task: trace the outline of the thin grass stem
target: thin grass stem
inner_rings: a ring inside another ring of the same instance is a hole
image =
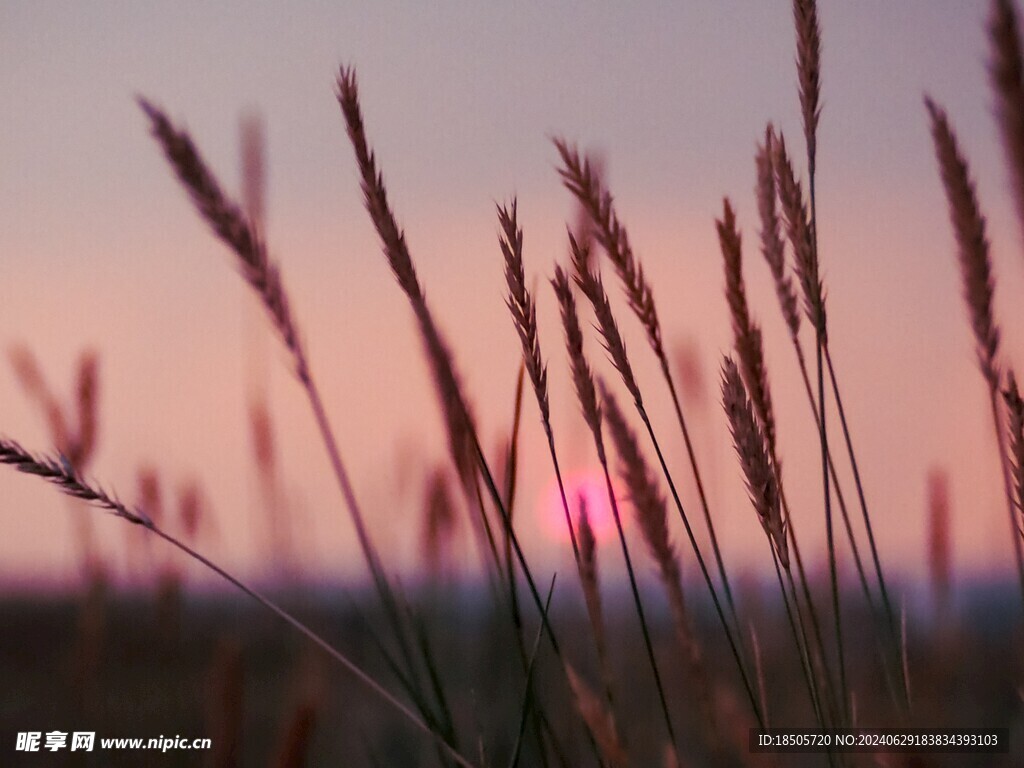
[[[739,670],[745,692],[760,726],[763,727],[764,720],[749,674],[718,594],[675,485],[646,410],[643,406],[638,406],[638,411],[651,440],[677,509],[679,513],[703,578],[710,594],[717,616],[725,634],[732,654]]]
[[[877,548],[857,460],[829,348],[826,343],[824,352],[833,394],[835,401],[856,487],[876,577],[891,639],[894,645],[894,650],[897,660],[899,655],[899,636],[896,626],[894,613]],[[904,701],[908,711],[910,707],[909,686],[903,665],[897,662]]]
[[[521,710],[514,749],[509,764],[509,768],[515,768],[518,764],[524,737],[527,719],[534,696],[532,692],[532,688],[534,677],[534,670],[543,634],[543,625],[539,624],[528,660],[524,692],[520,710]],[[545,603],[545,614],[549,611],[557,575],[553,575]],[[543,753],[543,745],[540,749]]]
[[[0,437],[0,462],[25,473],[35,475],[58,487],[63,493],[109,511],[129,523],[139,525],[196,561],[256,601],[290,625],[343,666],[412,724],[438,742],[448,756],[463,768],[473,768],[473,764],[464,757],[435,730],[367,673],[313,630],[290,613],[188,545],[158,527],[141,511],[123,504],[112,495],[87,483],[72,470],[69,464],[43,455],[34,455],[12,441]]]

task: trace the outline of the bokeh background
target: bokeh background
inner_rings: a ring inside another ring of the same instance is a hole
[[[266,226],[352,476],[389,565],[411,574],[419,570],[424,478],[446,457],[443,428],[410,312],[387,267],[362,204],[353,158],[331,87],[339,63],[357,66],[367,126],[428,295],[449,339],[488,446],[498,454],[510,428],[519,345],[506,310],[494,204],[518,195],[528,271],[539,279],[541,344],[549,364],[556,437],[566,465],[585,475],[594,459],[571,392],[555,305],[545,282],[566,255],[565,221],[575,216],[569,195],[560,187],[551,137],[561,135],[603,158],[610,187],[652,283],[670,348],[693,372],[688,404],[728,566],[756,576],[771,567],[762,535],[744,495],[718,399],[718,364],[731,342],[714,218],[728,194],[739,212],[752,305],[765,330],[788,492],[811,552],[822,539],[817,441],[756,237],[753,152],[769,119],[785,132],[798,158],[802,153],[788,2],[695,4],[590,2],[491,4],[466,2],[361,4],[305,0],[291,3],[2,3],[0,14],[0,346],[32,349],[55,391],[70,399],[78,354],[93,347],[100,358],[99,445],[89,473],[134,501],[139,467],[155,467],[168,491],[193,478],[201,484],[216,531],[203,544],[220,561],[252,576],[270,575],[272,554],[251,446],[248,401],[254,388],[267,394],[297,560],[310,579],[362,578],[362,561],[302,393],[230,256],[198,219],[151,138],[134,96],[144,94],[185,124],[228,189],[240,188],[239,125],[246,115],[262,116],[267,156]],[[915,581],[927,573],[926,476],[934,466],[948,471],[954,570],[959,582],[1007,577],[1012,557],[986,400],[961,302],[953,242],[922,103],[925,90],[946,106],[968,154],[990,229],[998,281],[996,303],[1010,360],[1024,361],[1024,268],[987,87],[983,4],[916,0],[898,3],[822,3],[824,109],[819,132],[818,217],[832,341],[883,558],[891,572]],[[81,572],[67,503],[37,481],[0,473],[0,578],[4,589],[65,587]],[[527,394],[521,449],[520,531],[534,557],[553,567],[566,566],[567,547],[546,522],[550,468],[534,401]],[[631,316],[621,322],[687,501],[695,498],[665,393]],[[0,431],[43,450],[52,440],[4,357],[0,369]],[[97,523],[101,551],[114,579],[129,579],[133,540],[116,520]],[[465,547],[456,554],[470,573],[476,562]]]

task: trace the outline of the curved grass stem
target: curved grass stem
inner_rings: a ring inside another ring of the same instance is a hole
[[[666,360],[662,354],[659,358],[663,376],[666,381],[683,438],[707,529],[713,555],[732,622],[738,634],[740,625],[732,590],[724,563],[697,460],[696,455],[673,379]]]
[[[893,609],[880,560],[858,465],[834,367],[827,343],[824,349],[825,360],[850,462],[869,545],[870,551],[888,628],[901,683],[901,690],[906,708],[910,709],[910,689],[904,664],[899,663],[900,653],[900,642]]]
[[[418,729],[429,735],[450,758],[465,768],[474,768],[472,764],[455,749],[438,730],[430,727],[427,723],[371,676],[317,633],[290,613],[179,539],[163,531],[144,512],[121,503],[112,495],[87,483],[77,475],[67,462],[32,454],[14,442],[0,438],[0,462],[27,474],[36,475],[56,486],[66,494],[108,511],[129,523],[141,526],[205,567],[256,601],[290,625],[343,666]]]
[[[665,477],[702,575],[710,595],[718,618],[726,637],[732,655],[737,665],[747,697],[760,727],[764,728],[764,720],[750,676],[736,640],[710,573],[675,485],[648,415],[645,408],[640,404],[636,404],[638,412],[652,442],[663,473]]]

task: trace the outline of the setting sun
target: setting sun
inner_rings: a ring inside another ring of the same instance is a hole
[[[599,468],[582,468],[567,473],[563,479],[574,527],[578,527],[581,498],[586,505],[590,523],[597,541],[602,542],[614,533],[614,523],[603,474]],[[547,483],[540,498],[539,513],[541,528],[547,538],[554,541],[567,544],[569,537],[565,521],[565,514],[559,489],[556,479],[552,476]]]

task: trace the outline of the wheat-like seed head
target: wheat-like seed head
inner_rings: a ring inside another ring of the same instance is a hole
[[[669,532],[665,499],[658,489],[656,481],[640,451],[635,434],[628,424],[615,398],[603,382],[599,381],[609,429],[619,457],[620,472],[633,504],[637,522],[646,545],[658,568],[658,574],[666,593],[676,635],[686,665],[688,677],[703,713],[708,714],[708,679],[687,607],[682,581],[682,573],[677,553]]]
[[[665,500],[639,448],[635,433],[631,429],[614,396],[603,382],[598,379],[609,431],[619,457],[620,474],[629,492],[641,533],[648,548],[659,569],[662,580],[671,591],[679,580],[680,570],[676,552],[669,533]]]
[[[72,434],[59,401],[49,386],[33,353],[26,346],[13,346],[9,351],[9,358],[15,375],[28,397],[36,401],[42,411],[47,423],[54,448],[64,456],[69,456],[72,452]]]
[[[599,460],[605,463],[605,451],[602,430],[602,414],[591,369],[586,359],[583,346],[584,342],[578,316],[575,296],[566,273],[560,266],[556,265],[554,278],[550,281],[559,304],[574,386],[584,419],[593,435]]]
[[[785,146],[784,137],[780,134],[773,143],[773,165],[776,183],[788,236],[794,253],[795,270],[802,289],[804,308],[809,320],[823,343],[827,342],[827,329],[825,313],[825,293],[819,274],[818,260],[813,241],[811,227],[801,185],[797,180]]]
[[[947,472],[934,467],[928,474],[927,483],[928,537],[928,565],[933,589],[940,602],[945,602],[948,598],[951,582],[951,550],[949,493]]]
[[[21,345],[14,345],[8,351],[8,357],[16,377],[28,396],[41,400],[56,400],[48,386],[35,356],[28,347]]]
[[[594,633],[599,660],[603,669],[606,661],[605,657],[606,641],[604,628],[603,613],[598,576],[597,542],[590,520],[585,497],[581,494],[578,501],[579,509],[577,533],[580,555],[579,559],[580,577],[588,614]]]
[[[461,478],[465,484],[476,470],[477,459],[473,435],[475,431],[472,414],[462,392],[450,351],[440,332],[426,303],[404,236],[389,205],[382,173],[378,171],[375,157],[368,145],[358,97],[356,74],[353,68],[342,67],[337,80],[337,98],[346,122],[348,134],[355,153],[367,210],[381,240],[383,251],[400,286],[408,298],[418,323],[446,423],[451,454]]]
[[[1008,416],[1007,432],[1009,461],[1013,486],[1014,502],[1018,515],[1017,526],[1020,530],[1024,521],[1020,518],[1024,513],[1024,401],[1021,397],[1013,372],[1009,371],[1007,375],[1007,381],[1003,394]]]
[[[820,116],[820,52],[821,46],[820,31],[815,0],[794,0],[793,9],[797,40],[797,61],[800,99],[805,138],[807,145],[809,165],[809,172],[813,176],[816,165],[816,131]]]
[[[48,385],[35,357],[27,347],[16,346],[9,349],[9,357],[16,377],[27,395],[39,405],[47,422],[55,449],[80,472],[86,468],[95,449],[97,434],[98,358],[94,350],[87,350],[79,357],[73,406],[76,419],[75,425],[70,424],[64,408]]]
[[[580,200],[575,199],[575,209],[570,230],[583,252],[587,254],[588,258],[593,255],[593,247],[595,240],[595,228],[588,209]],[[588,153],[585,161],[589,168],[589,172],[601,185],[605,176],[605,163],[603,158],[592,153]]]
[[[773,455],[775,443],[775,422],[763,351],[761,331],[751,318],[746,296],[742,270],[742,255],[741,238],[737,228],[735,216],[729,200],[725,198],[723,216],[716,224],[725,266],[726,297],[731,313],[735,344],[744,379],[751,394],[751,398]]]
[[[98,356],[94,351],[89,350],[80,355],[76,388],[77,430],[69,458],[74,466],[81,471],[87,466],[95,450],[98,428],[97,410],[98,390]]]
[[[543,362],[539,342],[536,303],[526,286],[522,253],[523,247],[523,232],[517,222],[517,204],[514,198],[510,206],[498,206],[498,214],[501,230],[499,242],[504,257],[506,282],[508,289],[506,304],[511,314],[522,345],[524,362],[532,383],[546,430],[550,431],[550,413],[546,367]]]
[[[176,538],[162,531],[142,510],[123,504],[112,495],[82,479],[67,462],[29,452],[14,441],[0,437],[0,462],[26,474],[35,475],[54,485],[65,494],[109,511],[119,518],[143,527],[226,580],[307,637],[382,697],[420,730],[434,735],[438,742],[459,765],[471,768],[471,764],[449,745],[432,728],[372,677],[297,618]]]
[[[200,531],[200,527],[205,517],[204,512],[205,507],[204,498],[201,487],[196,480],[190,480],[178,488],[178,507],[181,524],[187,538],[194,540]]]
[[[765,143],[758,146],[756,154],[757,185],[755,189],[761,226],[761,249],[772,275],[781,310],[791,336],[794,340],[798,338],[800,323],[797,298],[789,275],[786,270],[784,245],[780,232],[780,221],[776,203],[777,197],[773,157],[775,137],[773,128],[770,123],[766,128]]]
[[[265,144],[263,121],[257,111],[244,116],[240,124],[240,150],[242,185],[242,207],[249,219],[262,227],[265,220],[266,177]]]
[[[579,508],[579,539],[581,574],[583,578],[585,592],[597,595],[597,575],[596,538],[591,524],[585,496],[580,495],[578,502]]]
[[[716,219],[716,228],[725,268],[725,293],[731,316],[734,334],[738,336],[747,332],[751,325],[742,272],[742,255],[741,236],[737,227],[734,210],[728,198],[724,198],[722,219]]]
[[[411,300],[415,302],[422,299],[422,292],[405,240],[404,233],[397,224],[389,204],[382,173],[377,169],[375,156],[368,146],[359,100],[355,68],[341,67],[337,82],[337,98],[346,122],[348,134],[354,150],[365,200],[365,205],[380,236],[385,254],[395,276],[403,290]]]
[[[994,280],[989,253],[989,245],[985,231],[985,220],[981,212],[966,162],[961,153],[945,112],[926,96],[925,103],[930,116],[933,140],[956,239],[964,294],[975,338],[980,367],[993,390],[998,387],[998,366],[997,361],[1000,333],[994,319],[993,306]]]
[[[72,467],[68,461],[55,459],[45,455],[35,454],[23,448],[15,441],[0,437],[0,463],[11,466],[21,472],[40,477],[54,485],[66,495],[79,499],[106,510],[127,521],[148,528],[155,527],[152,521],[142,510],[122,504],[116,497],[85,481]]]
[[[619,277],[631,307],[645,329],[648,340],[659,360],[665,361],[661,330],[650,285],[644,275],[642,266],[632,251],[626,230],[616,216],[611,194],[603,189],[599,173],[595,172],[588,159],[581,159],[577,149],[568,145],[564,140],[555,138],[554,142],[564,165],[559,171],[565,186],[577,199],[589,214],[594,227],[594,235],[609,256]]]
[[[157,524],[162,524],[164,516],[162,489],[158,471],[152,466],[146,465],[139,468],[137,472],[138,506],[151,519]]]
[[[993,0],[989,24],[991,51],[989,69],[996,100],[996,111],[1000,126],[1020,226],[1024,228],[1024,65],[1018,28],[1017,14],[1012,0]]]
[[[181,182],[187,190],[197,210],[214,232],[238,257],[242,274],[261,298],[278,332],[292,355],[296,372],[301,381],[307,379],[309,373],[298,331],[290,312],[288,298],[277,267],[270,259],[257,227],[225,193],[199,153],[187,132],[175,127],[160,109],[140,96],[139,105],[150,120],[151,130]]]
[[[729,356],[724,358],[722,370],[722,397],[723,407],[727,415],[735,449],[743,471],[748,494],[764,530],[773,544],[783,566],[788,569],[789,563],[785,521],[782,515],[778,478],[765,437],[758,423],[737,365]]]
[[[613,715],[606,707],[602,701],[590,688],[567,662],[565,669],[578,709],[592,735],[605,761],[614,768],[622,768],[628,764],[628,759],[620,739]]]
[[[420,318],[420,326],[439,399],[445,419],[451,455],[461,479],[466,482],[475,475],[478,459],[474,441],[475,425],[472,411],[462,392],[461,385],[448,347],[423,304],[422,308],[423,314]]]
[[[266,478],[273,476],[275,470],[276,460],[275,439],[273,426],[266,401],[261,398],[250,403],[249,410],[250,427],[253,444],[253,452],[260,475]]]
[[[437,467],[428,477],[424,493],[422,535],[423,549],[428,566],[432,572],[438,571],[443,562],[442,558],[455,533],[457,521],[455,504],[449,485],[449,476],[442,467]]]
[[[586,265],[586,256],[579,248],[570,234],[570,244],[573,254],[574,279],[576,284],[591,303],[602,339],[602,343],[614,366],[618,370],[624,384],[638,406],[642,405],[642,397],[630,364],[625,345],[616,321],[600,274],[589,270]]]

